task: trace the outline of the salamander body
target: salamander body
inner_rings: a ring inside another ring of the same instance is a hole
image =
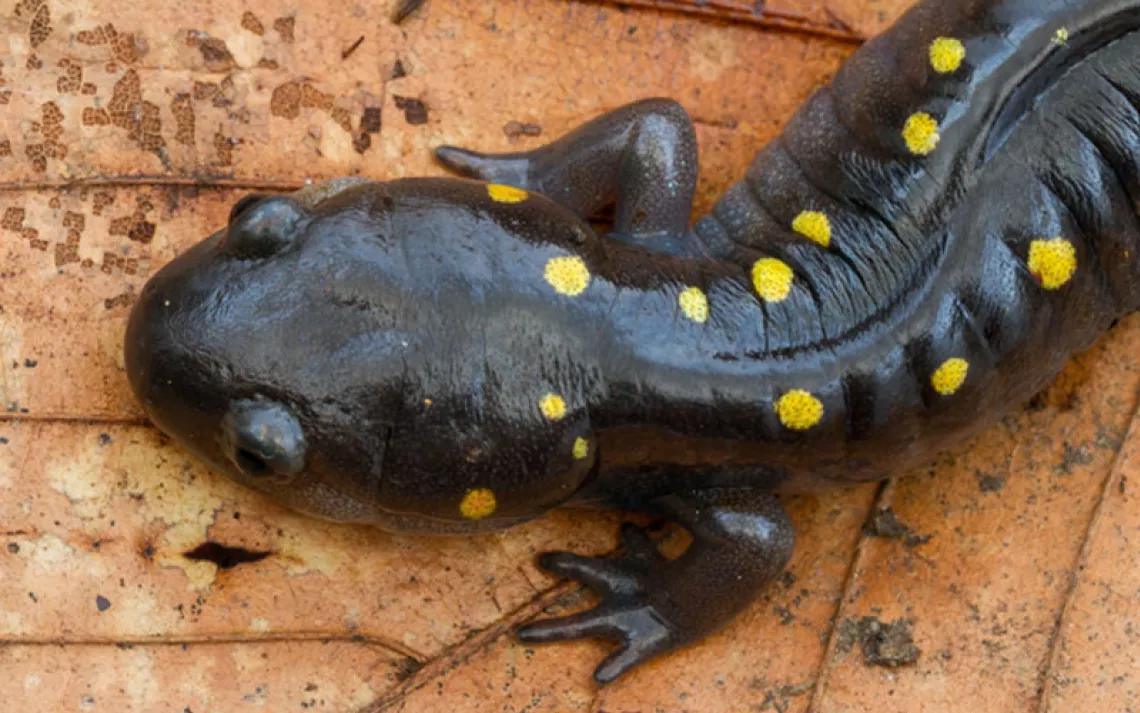
[[[603,603],[579,615],[532,624],[519,633],[530,642],[602,636],[620,644],[594,675],[603,684],[656,654],[696,640],[727,622],[781,571],[792,551],[793,531],[772,493],[888,477],[961,441],[1042,388],[1068,360],[1140,304],[1140,0],[927,0],[853,55],[831,83],[812,97],[707,215],[689,224],[698,161],[689,116],[674,102],[655,98],[620,108],[533,152],[495,155],[442,146],[437,157],[464,178],[332,181],[289,196],[251,196],[235,205],[228,225],[153,276],[134,309],[125,341],[132,387],[154,423],[216,469],[311,515],[411,533],[460,534],[510,526],[561,506],[635,508],[655,513],[688,527],[695,539],[682,557],[666,562],[641,529],[623,528],[624,555],[607,559],[548,552],[542,566],[598,589]],[[613,230],[599,234],[587,220],[613,204]]]

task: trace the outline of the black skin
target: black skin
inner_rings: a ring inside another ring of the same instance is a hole
[[[698,171],[697,143],[691,120],[683,108],[674,101],[651,98],[622,107],[592,121],[551,144],[528,153],[490,156],[450,146],[439,147],[435,154],[442,164],[461,175],[530,190],[545,195],[584,218],[596,217],[603,209],[614,206],[613,228],[607,237],[679,256],[701,256],[700,247],[687,232]]]
[[[686,527],[694,540],[679,559],[668,563],[642,529],[628,522],[621,528],[625,554],[617,559],[583,557],[569,552],[545,553],[539,564],[550,573],[581,582],[600,594],[603,602],[589,611],[522,627],[517,634],[525,642],[540,643],[596,637],[615,641],[619,646],[594,672],[595,681],[604,685],[653,656],[703,638],[748,606],[762,587],[783,571],[794,550],[794,531],[781,505],[771,493],[745,488],[683,490],[636,505]],[[688,225],[698,166],[696,136],[689,116],[677,103],[659,98],[630,104],[598,118],[557,141],[529,153],[491,156],[448,146],[437,148],[436,157],[444,166],[462,175],[542,193],[584,218],[596,217],[604,208],[614,207],[613,229],[606,237],[679,257],[697,257],[703,253]],[[661,483],[679,483],[695,475],[682,468],[657,467],[650,477]],[[622,487],[645,473],[608,472],[605,479]],[[727,470],[716,466],[707,481],[713,482]]]
[[[602,637],[619,645],[594,674],[604,684],[657,654],[693,642],[728,623],[788,563],[794,532],[773,493],[881,479],[930,459],[1036,393],[1077,352],[1140,304],[1140,0],[929,0],[907,13],[892,30],[861,48],[828,86],[812,98],[706,217],[687,225],[697,173],[696,139],[686,113],[670,100],[645,100],[604,115],[549,145],[524,154],[485,155],[447,146],[437,152],[444,165],[472,179],[339,180],[280,197],[254,196],[236,204],[227,227],[170,263],[149,281],[132,313],[124,346],[131,385],[153,422],[218,471],[311,515],[419,534],[464,534],[508,527],[559,507],[619,507],[652,513],[688,528],[694,541],[681,558],[665,561],[642,530],[623,528],[624,555],[610,559],[548,552],[542,566],[597,590],[602,602],[590,611],[522,628],[527,642]],[[929,49],[938,37],[960,39],[968,52],[952,68],[935,72]],[[936,121],[939,140],[920,152],[901,130],[919,111]],[[810,239],[793,225],[803,210],[828,215],[831,240]],[[775,296],[754,275],[775,259],[795,277]],[[614,230],[599,237],[586,221],[613,204]],[[707,315],[683,308],[683,290],[705,294]],[[955,360],[969,364],[948,384],[940,369]]]

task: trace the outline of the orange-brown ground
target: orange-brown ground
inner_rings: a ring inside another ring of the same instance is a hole
[[[156,268],[220,224],[235,198],[253,188],[293,188],[305,180],[355,173],[381,178],[436,172],[429,149],[442,141],[498,149],[531,147],[606,109],[649,95],[675,96],[696,118],[704,163],[697,208],[704,208],[855,46],[843,35],[876,33],[907,7],[902,0],[778,0],[768,6],[807,15],[807,32],[695,14],[552,0],[434,0],[397,27],[385,2],[227,0],[6,0],[0,20],[7,45],[0,45],[0,387],[0,672],[0,711],[488,711],[816,711],[1136,711],[1140,694],[1140,428],[1133,420],[1140,377],[1140,319],[1132,319],[1074,363],[1046,394],[967,446],[897,482],[787,500],[801,537],[791,571],[723,634],[648,666],[599,693],[588,676],[605,649],[593,643],[531,649],[510,638],[509,627],[542,611],[581,606],[584,596],[536,571],[533,554],[551,547],[600,552],[614,547],[617,516],[562,512],[505,534],[455,541],[419,541],[295,516],[199,467],[143,422],[123,377],[120,335],[133,297]],[[226,568],[185,555],[208,541],[268,556]],[[908,658],[921,651],[915,663],[892,668],[867,662]]]

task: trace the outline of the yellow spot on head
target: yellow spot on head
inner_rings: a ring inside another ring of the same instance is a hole
[[[831,223],[827,215],[821,212],[813,211],[803,211],[795,218],[792,224],[792,228],[795,232],[824,247],[829,247],[831,239]]]
[[[513,204],[524,201],[529,196],[526,190],[500,184],[487,184],[487,190],[489,195],[493,200],[497,202]]]
[[[1061,46],[1067,44],[1070,38],[1070,33],[1067,28],[1061,27],[1054,33],[1053,40],[1054,44]]]
[[[546,280],[558,293],[569,296],[576,296],[586,289],[590,280],[590,273],[585,263],[580,257],[574,256],[552,257],[546,264],[544,275]]]
[[[757,261],[752,268],[752,279],[754,288],[761,298],[768,302],[779,302],[785,300],[790,293],[794,277],[792,269],[782,261],[771,258],[764,258]]]
[[[783,395],[775,404],[777,415],[784,426],[790,429],[799,431],[806,430],[816,425],[823,419],[824,409],[822,402],[810,393],[802,390],[792,390]]]
[[[566,404],[562,397],[552,393],[545,395],[540,401],[539,405],[542,412],[545,417],[553,421],[559,420],[565,416],[566,412]]]
[[[1030,245],[1028,261],[1028,268],[1046,290],[1056,290],[1066,284],[1073,276],[1077,268],[1076,248],[1068,239],[1060,238],[1035,240]]]
[[[466,493],[459,506],[461,514],[464,518],[474,520],[486,518],[495,512],[497,505],[495,495],[491,490],[484,488],[472,490]]]
[[[575,441],[572,448],[572,454],[575,460],[580,460],[585,459],[589,453],[589,443],[585,438],[579,437]]]
[[[940,74],[946,74],[955,72],[959,69],[967,54],[966,48],[960,40],[953,38],[939,37],[930,45],[929,52],[931,67]]]
[[[689,287],[681,292],[678,298],[679,305],[683,313],[689,318],[698,323],[703,323],[707,320],[709,313],[709,307],[707,298],[705,294],[700,288],[694,287]]]
[[[945,361],[931,376],[931,383],[936,392],[945,396],[952,395],[958,391],[966,379],[970,364],[963,358],[952,358]]]
[[[934,151],[940,141],[939,129],[937,121],[927,113],[919,112],[910,116],[906,122],[902,134],[909,150],[915,155],[924,156],[928,155]]]

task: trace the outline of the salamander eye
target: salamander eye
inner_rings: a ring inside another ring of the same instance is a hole
[[[237,257],[248,258],[268,257],[291,244],[298,231],[298,225],[305,216],[305,211],[297,201],[287,196],[270,197],[255,194],[244,197],[235,204],[231,212],[224,249]]]
[[[227,225],[231,224],[245,212],[249,208],[255,204],[271,197],[269,194],[257,193],[251,193],[240,198],[233,206],[228,218]]]
[[[223,447],[235,466],[246,476],[257,479],[272,479],[279,482],[287,482],[304,470],[307,445],[301,424],[289,409],[279,403],[254,401],[242,401],[234,404],[223,421]]]

